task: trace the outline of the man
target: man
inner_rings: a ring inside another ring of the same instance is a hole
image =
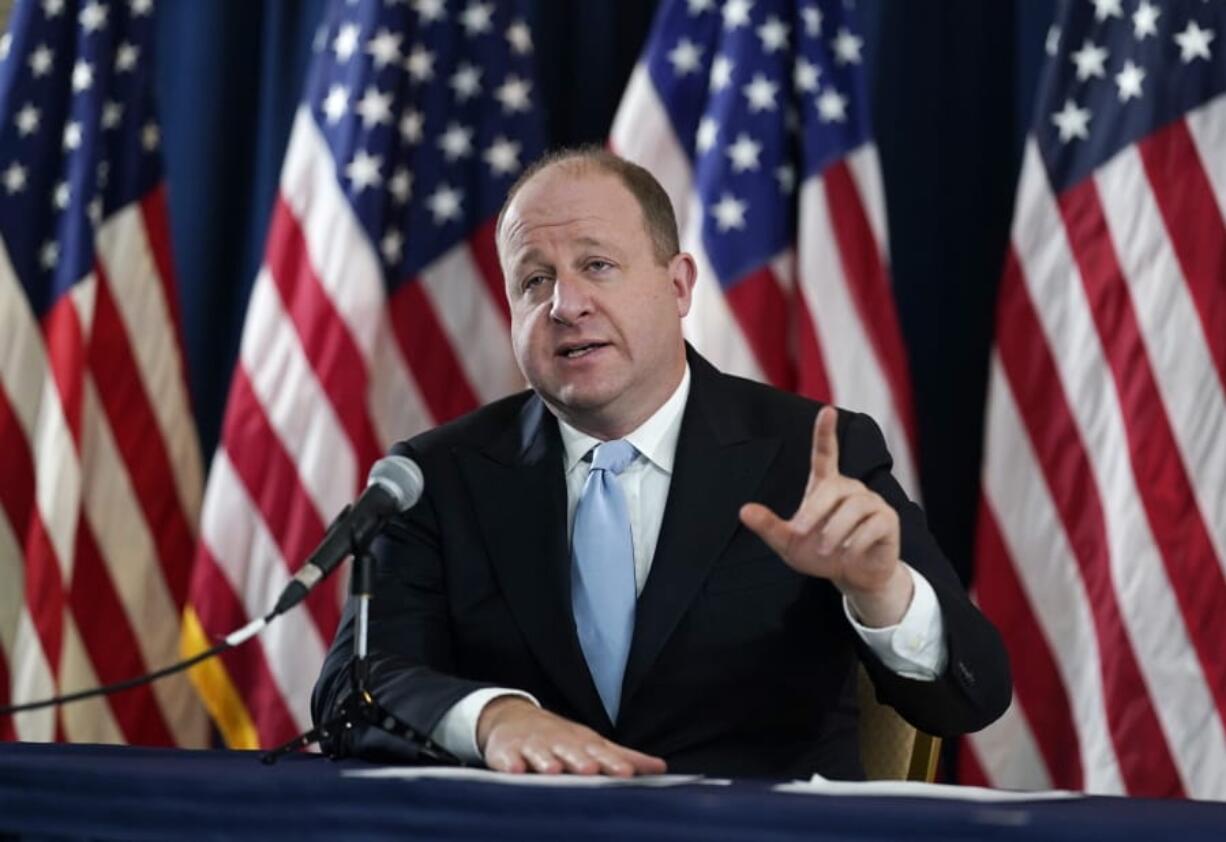
[[[532,167],[511,190],[497,226],[498,245],[511,312],[514,354],[533,391],[512,396],[394,448],[421,464],[427,487],[420,504],[391,523],[374,545],[377,584],[371,615],[371,688],[381,704],[458,755],[500,770],[625,775],[670,771],[765,777],[862,777],[857,741],[855,656],[864,662],[880,697],[917,726],[940,736],[981,728],[1000,715],[1011,696],[1007,659],[996,632],[971,604],[912,504],[889,473],[890,458],[873,421],[718,372],[684,343],[681,326],[696,278],[695,261],[680,250],[668,196],[645,170],[598,149],[561,152]],[[314,693],[314,716],[325,719],[348,694],[352,615],[347,611]],[[383,759],[405,753],[392,737],[360,728],[329,748]]]

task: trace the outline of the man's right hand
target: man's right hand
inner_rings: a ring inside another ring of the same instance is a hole
[[[593,730],[553,714],[518,696],[504,696],[495,699],[485,706],[477,722],[477,743],[488,767],[494,770],[513,773],[533,772],[549,774],[568,773],[586,775],[602,774],[619,777],[665,773],[666,765],[662,759],[635,751],[605,739]]]

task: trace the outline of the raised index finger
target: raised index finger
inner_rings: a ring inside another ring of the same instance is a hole
[[[837,475],[839,454],[836,432],[837,411],[831,406],[825,406],[819,412],[815,422],[811,458],[811,480],[817,481]]]

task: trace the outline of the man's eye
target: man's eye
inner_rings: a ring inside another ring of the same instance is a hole
[[[599,259],[591,260],[587,265],[588,269],[592,271],[601,272],[611,268],[612,264],[607,261]]]
[[[521,285],[521,289],[526,292],[530,291],[544,283],[546,279],[543,275],[534,275],[524,279]]]

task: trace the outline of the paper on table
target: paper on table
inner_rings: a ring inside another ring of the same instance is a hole
[[[392,766],[357,770],[346,770],[343,774],[347,777],[410,780],[423,779],[442,779],[474,781],[514,785],[580,787],[624,786],[661,787],[701,782],[702,775],[653,775],[619,778],[599,776],[526,774],[511,774],[484,769],[457,767],[406,767]]]
[[[984,802],[1011,802],[1048,800],[1083,797],[1081,793],[1063,790],[1019,791],[908,781],[832,781],[815,774],[810,781],[798,781],[776,786],[774,791],[828,795],[916,797],[921,798],[940,798]]]

